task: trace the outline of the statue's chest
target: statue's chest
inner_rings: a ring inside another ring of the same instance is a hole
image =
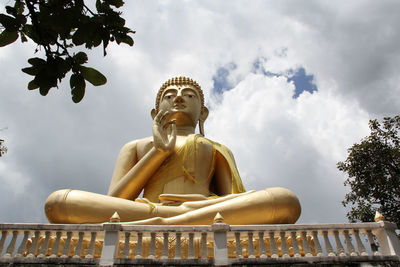
[[[207,195],[210,182],[213,174],[214,154],[212,145],[202,140],[196,140],[196,143],[185,142],[182,146],[179,146],[179,142],[177,142],[176,154],[171,156],[171,158],[165,163],[172,163],[170,172],[168,172],[171,176],[165,184],[164,189],[164,193],[168,192],[171,193],[199,193]],[[175,163],[169,162],[170,161],[175,161]],[[177,163],[180,166],[176,166]],[[178,172],[173,171],[174,169]]]
[[[205,179],[209,174],[212,168],[214,158],[212,145],[202,140],[199,140],[194,143],[187,142],[182,144],[183,148],[178,146],[177,149],[181,149],[181,153],[179,157],[181,158],[181,163],[186,170],[191,174],[198,179]]]
[[[212,144],[202,138],[194,137],[192,135],[192,139],[182,140],[177,139],[175,150],[161,165],[153,175],[146,185],[145,190],[145,196],[153,201],[157,201],[159,195],[163,193],[176,194],[201,194],[207,196],[209,195],[209,188],[214,170],[214,155],[215,153]]]

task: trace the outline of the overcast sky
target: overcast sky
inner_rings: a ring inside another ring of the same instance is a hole
[[[151,135],[151,120],[150,111],[154,106],[156,92],[163,82],[172,77],[183,75],[195,79],[203,88],[210,114],[205,126],[206,137],[226,145],[233,151],[246,190],[279,186],[286,187],[297,194],[303,207],[299,223],[327,223],[346,222],[346,212],[341,203],[347,191],[343,184],[345,176],[336,169],[336,162],[346,160],[347,148],[369,134],[367,120],[400,114],[400,33],[400,4],[399,0],[361,1],[168,1],[130,0],[124,5],[123,14],[128,26],[136,31],[134,47],[110,45],[107,57],[103,58],[101,48],[91,51],[88,64],[98,69],[109,78],[105,86],[97,87],[87,86],[86,96],[80,104],[71,102],[69,83],[66,79],[58,90],[53,88],[46,97],[40,96],[38,91],[27,91],[27,84],[31,77],[21,72],[21,68],[28,66],[27,59],[34,56],[35,46],[16,44],[0,49],[1,94],[0,99],[0,130],[0,136],[9,150],[0,160],[0,222],[47,222],[43,209],[47,196],[56,189],[72,188],[106,194],[117,155],[122,145],[129,141]]]

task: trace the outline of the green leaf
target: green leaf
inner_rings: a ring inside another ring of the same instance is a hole
[[[28,88],[29,90],[33,90],[39,88],[39,85],[35,82],[37,81],[33,80],[28,83]]]
[[[40,86],[39,91],[42,96],[46,96],[48,93],[51,87],[41,87]]]
[[[116,6],[114,7],[118,8],[124,5],[124,2],[121,0],[114,0],[110,1],[106,1],[110,4],[108,5]]]
[[[134,42],[132,38],[130,36],[126,36],[122,39],[121,40],[121,41],[131,46],[133,46]]]
[[[60,80],[65,77],[65,74],[70,70],[72,66],[69,63],[69,62],[58,56],[57,56],[52,63],[53,66],[54,64],[54,70],[57,75],[58,79],[60,79]]]
[[[107,81],[106,77],[98,71],[96,69],[88,67],[82,66],[80,66],[80,70],[85,80],[89,81],[92,85],[97,86],[104,85]]]
[[[28,63],[29,63],[34,66],[38,65],[38,66],[46,64],[46,61],[40,58],[36,57],[34,58],[32,58],[28,59]]]
[[[74,103],[79,103],[83,98],[84,97],[86,84],[84,79],[82,75],[78,74],[72,74],[70,78],[70,83],[72,99]]]
[[[85,27],[82,26],[76,30],[72,37],[72,39],[73,43],[77,46],[82,45],[84,42],[85,44],[85,38],[88,33]]]
[[[101,12],[102,10],[102,4],[100,0],[96,0],[96,8],[98,12]]]
[[[15,8],[10,6],[6,6],[5,9],[6,7],[6,12],[11,15],[15,16],[17,13],[16,9]]]
[[[11,32],[7,30],[4,30],[0,35],[0,47],[1,47],[5,46],[14,42],[18,39],[18,35],[17,31],[13,31]]]
[[[27,74],[34,76],[38,74],[39,73],[39,69],[36,67],[26,67],[28,68],[23,68],[22,71]]]
[[[16,31],[18,28],[17,22],[15,18],[4,14],[0,14],[0,24],[2,24],[7,30],[12,31]]]
[[[23,43],[28,41],[24,33],[22,32],[20,32],[21,36],[21,42]]]
[[[23,14],[25,5],[25,3],[17,0],[16,2],[15,0],[14,8],[16,9],[18,14]]]
[[[73,57],[76,61],[77,64],[83,64],[87,62],[88,58],[87,54],[83,52],[78,52],[78,53],[73,56]]]

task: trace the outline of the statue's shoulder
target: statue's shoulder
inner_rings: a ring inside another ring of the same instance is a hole
[[[222,151],[229,155],[232,156],[232,153],[228,147],[224,145],[212,140],[200,135],[197,135],[197,137],[198,141],[203,142],[205,142],[210,144],[214,147],[213,148],[220,152]]]
[[[129,150],[136,149],[139,147],[145,147],[151,145],[152,145],[153,141],[153,137],[151,135],[150,137],[146,137],[141,139],[134,140],[127,143],[120,149],[123,150]]]

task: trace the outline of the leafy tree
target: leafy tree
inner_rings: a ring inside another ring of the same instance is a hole
[[[81,101],[85,92],[86,80],[95,86],[106,84],[106,77],[95,69],[84,65],[88,60],[87,54],[75,48],[85,46],[88,50],[103,44],[104,57],[106,53],[106,49],[109,43],[114,41],[118,44],[123,43],[133,46],[133,39],[128,35],[136,33],[125,26],[125,21],[116,10],[125,4],[122,0],[97,0],[95,5],[96,11],[91,10],[82,0],[15,0],[14,5],[5,7],[7,14],[0,14],[0,22],[2,26],[0,36],[0,47],[8,45],[20,38],[22,43],[32,40],[37,46],[35,52],[44,51],[44,58],[35,57],[28,60],[30,66],[22,69],[22,71],[35,77],[28,84],[28,90],[39,89],[40,95],[46,95],[52,87],[58,87],[58,83],[65,77],[67,73],[71,72],[70,81],[72,100],[76,103]]]
[[[400,127],[400,116],[396,116],[392,118],[388,117],[383,119],[382,125],[376,120],[370,120],[369,125],[371,132],[370,136],[365,137],[359,144],[355,144],[348,150],[349,154],[346,160],[337,164],[338,169],[349,175],[344,184],[350,186],[351,192],[345,195],[345,200],[341,203],[345,206],[351,206],[351,210],[347,214],[349,221],[373,221],[375,213],[378,209],[383,214],[386,220],[396,222],[400,227],[400,137],[399,133]]]
[[[3,145],[4,140],[2,139],[0,139],[0,157],[8,151],[6,150],[8,150],[6,146]]]

